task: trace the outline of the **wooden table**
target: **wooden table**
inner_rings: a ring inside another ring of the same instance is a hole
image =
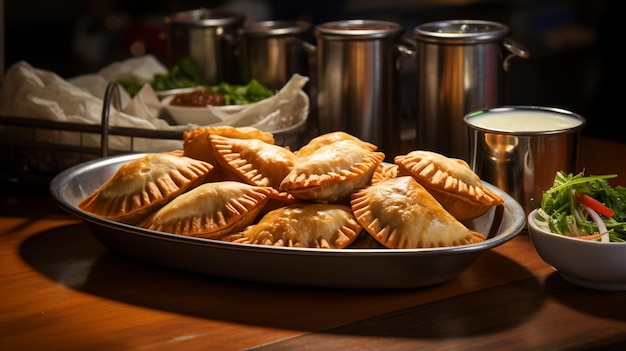
[[[46,190],[5,191],[0,202],[0,350],[339,350],[492,349],[559,350],[588,349],[622,349],[626,344],[626,292],[607,292],[590,290],[570,285],[537,256],[525,231],[509,242],[482,254],[467,270],[451,281],[427,288],[394,290],[356,290],[278,286],[223,279],[158,267],[117,255],[97,242],[83,223],[58,208]],[[626,144],[583,138],[580,161],[587,174],[618,173],[621,177],[611,183],[626,185]]]

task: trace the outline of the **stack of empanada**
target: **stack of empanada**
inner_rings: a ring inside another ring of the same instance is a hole
[[[101,217],[134,225],[151,230],[244,244],[342,249],[356,242],[355,247],[417,248],[465,245],[485,240],[485,236],[467,228],[462,222],[482,215],[494,206],[502,205],[503,201],[486,188],[463,161],[451,159],[432,152],[416,151],[395,157],[394,164],[383,163],[385,155],[374,145],[343,132],[333,132],[318,136],[298,150],[275,145],[272,135],[252,128],[204,127],[183,133],[183,150],[143,156],[122,166],[113,176],[80,203],[80,209]],[[375,240],[356,240],[365,236]]]

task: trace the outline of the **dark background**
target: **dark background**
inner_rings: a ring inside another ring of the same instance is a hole
[[[13,63],[23,60],[35,67],[52,71],[65,78],[96,71],[112,62],[130,57],[134,54],[150,53],[165,61],[166,48],[161,31],[163,17],[174,12],[204,7],[211,8],[229,8],[244,14],[248,21],[261,20],[304,19],[316,24],[332,20],[359,19],[374,19],[395,21],[404,26],[406,36],[411,37],[413,29],[419,24],[432,21],[455,19],[483,19],[504,23],[511,28],[510,37],[525,46],[531,53],[531,59],[514,59],[508,74],[509,104],[524,104],[560,107],[583,115],[589,121],[583,133],[591,136],[626,141],[623,133],[617,126],[622,115],[619,103],[623,90],[624,66],[617,63],[619,51],[612,48],[621,46],[616,37],[620,33],[616,28],[619,23],[616,1],[602,0],[522,1],[434,0],[366,0],[340,1],[318,0],[305,2],[288,0],[258,1],[216,1],[118,0],[82,1],[4,0],[4,32],[5,70]]]

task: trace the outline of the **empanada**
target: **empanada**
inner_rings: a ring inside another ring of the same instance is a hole
[[[395,178],[398,176],[398,166],[395,164],[381,163],[377,168],[372,177],[371,184],[388,179]]]
[[[431,194],[413,178],[409,176],[403,176],[375,183],[352,194],[351,207],[355,216],[364,229],[372,235],[376,240],[387,248],[398,249],[429,248],[463,245],[484,241],[485,236],[466,227],[443,208]]]
[[[148,154],[124,164],[102,185],[79,203],[78,207],[85,211],[106,219],[132,224],[180,194],[203,183],[213,167],[210,163],[184,156],[182,150],[172,152]]]
[[[349,195],[356,189],[364,186],[371,181],[372,175],[385,156],[382,152],[372,151],[361,146],[358,142],[351,140],[342,140],[322,146],[306,157],[299,158],[298,162],[280,184],[279,190],[288,192],[298,200],[322,203],[337,203],[343,200],[349,200]]]
[[[482,184],[478,175],[474,173],[466,162],[460,159],[455,159],[430,151],[417,150],[404,155],[395,156],[394,163],[399,166],[399,175],[410,175],[429,191],[441,204],[444,208],[460,221],[465,221],[484,215],[492,206],[503,205],[504,201]]]
[[[280,184],[285,176],[291,171],[296,162],[296,157],[291,150],[284,147],[268,143],[258,139],[243,139],[231,138],[218,135],[209,135],[209,139],[211,146],[215,152],[216,161],[224,170],[236,175],[240,180],[252,185],[265,186],[269,186],[278,189]]]
[[[354,217],[350,207],[343,205],[300,203],[277,209],[266,214],[259,222],[248,227],[242,232],[225,236],[222,240],[238,243],[293,247],[341,249],[352,243],[362,230],[362,228]]]
[[[266,203],[272,190],[270,187],[260,187],[234,181],[224,181],[220,182],[205,183],[175,198],[158,210],[137,224],[140,227],[152,230],[176,234],[213,239],[217,239],[227,234],[240,231],[253,222]]]
[[[371,143],[364,141],[357,137],[342,131],[335,131],[323,134],[313,138],[307,144],[303,146],[298,150],[295,151],[294,154],[299,157],[305,157],[309,155],[321,147],[338,141],[345,140],[350,140],[355,141],[363,147],[372,151],[376,151],[378,147]]]
[[[186,156],[205,161],[210,163],[215,166],[217,162],[215,158],[214,151],[211,147],[208,135],[219,135],[232,138],[247,139],[258,139],[270,144],[274,144],[274,138],[272,134],[264,132],[252,127],[213,126],[209,127],[201,127],[191,130],[183,132],[183,151]],[[210,179],[214,180],[226,180],[217,168]]]

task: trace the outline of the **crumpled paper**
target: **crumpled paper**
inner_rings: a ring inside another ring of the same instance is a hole
[[[165,130],[182,131],[200,127],[194,124],[180,125],[171,125],[162,117],[163,106],[157,95],[148,83],[155,74],[164,74],[168,71],[157,59],[150,55],[146,55],[111,64],[96,73],[83,75],[66,80],[52,72],[35,68],[23,61],[15,63],[6,71],[5,78],[0,87],[0,115],[100,125],[102,118],[103,101],[108,83],[123,78],[136,78],[146,83],[133,99],[120,87],[121,107],[120,112],[111,105],[109,119],[109,126],[129,127],[153,130]],[[308,114],[308,96],[304,102],[296,97],[309,79],[296,74],[275,96],[254,104],[238,113],[226,116],[223,125],[242,126],[253,126],[265,131],[270,132],[288,127],[307,118]],[[181,140],[175,140],[144,138],[134,138],[131,151],[131,141],[129,137],[117,136],[110,136],[108,141],[110,149],[140,152],[158,152],[182,148]],[[47,131],[38,135],[38,139],[49,143],[77,145],[88,147],[100,147],[100,135],[88,134],[82,136],[75,132]]]
[[[12,65],[6,72],[5,78],[0,89],[0,115],[99,125],[102,119],[103,100],[107,84],[112,80],[117,80],[112,68],[108,67],[103,70],[107,74],[89,74],[66,80],[52,72],[35,68],[23,60]],[[156,95],[149,84],[141,90],[147,90],[131,100],[126,92],[120,89],[122,106],[127,106],[120,111],[111,106],[109,118],[109,126],[130,127],[154,130],[185,130],[185,126],[170,126],[166,121],[159,119],[156,110],[160,109],[160,102],[152,100],[144,101],[144,96]],[[179,149],[183,146],[180,141],[160,139],[137,138],[131,143],[130,137],[116,136],[109,136],[109,149],[145,152],[155,152]],[[47,143],[77,145],[85,147],[100,147],[100,135],[58,131],[40,131],[37,139]],[[154,72],[162,72],[165,68],[152,57],[141,58],[144,67],[153,67]],[[126,70],[120,70],[120,77],[127,74]],[[129,64],[137,63],[140,59],[134,58]],[[117,63],[114,67],[120,67]]]

